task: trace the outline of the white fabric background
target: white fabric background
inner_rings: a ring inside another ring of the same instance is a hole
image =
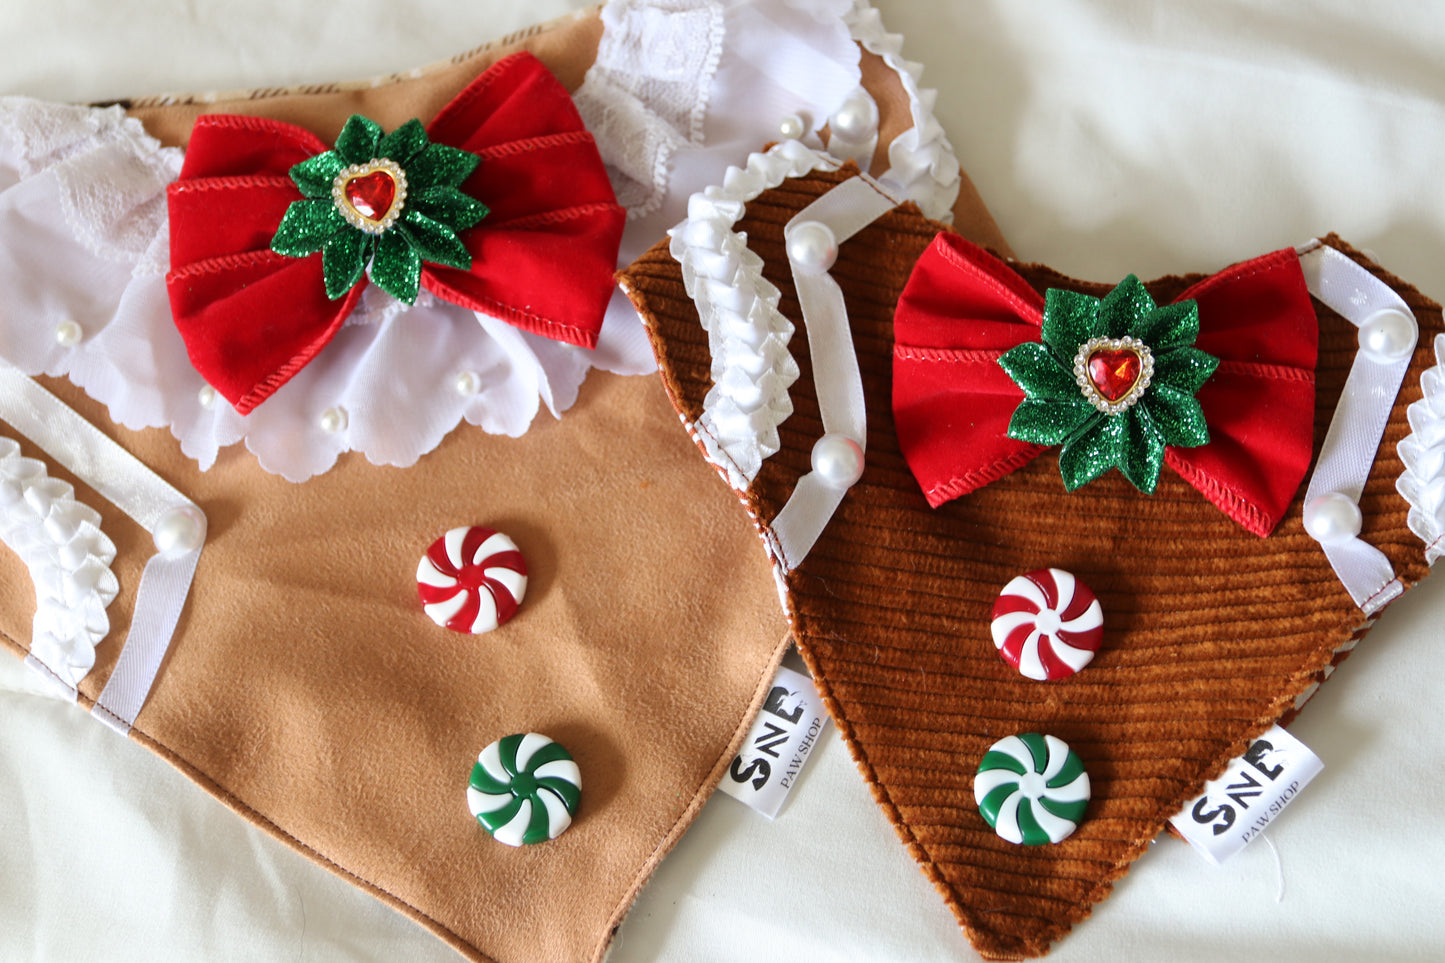
[[[1437,299],[1445,298],[1445,64],[1445,13],[1424,3],[1317,0],[1285,6],[1247,0],[913,0],[879,0],[888,26],[910,37],[907,54],[930,65],[924,82],[941,89],[938,111],[963,161],[1019,254],[1095,280],[1206,269],[1334,229]],[[451,961],[455,954],[421,929],[246,825],[147,752],[123,742],[72,707],[33,694],[18,661],[0,658],[0,959]],[[1430,580],[1395,606],[1293,727],[1327,768],[1270,833],[1283,857],[1284,902],[1276,902],[1276,869],[1269,851],[1256,844],[1222,868],[1212,868],[1175,841],[1163,840],[1050,958],[1062,961],[1269,958],[1287,960],[1438,959],[1445,951],[1445,726],[1439,670],[1445,587]],[[758,960],[974,960],[943,905],[897,843],[830,728],[826,744],[777,822],[769,825],[729,799],[717,797],[649,886],[620,935],[613,962]],[[320,0],[308,4],[209,0],[55,0],[43,5],[4,0],[0,4],[0,91],[69,100],[366,76],[425,63],[530,22],[583,6],[576,1]]]

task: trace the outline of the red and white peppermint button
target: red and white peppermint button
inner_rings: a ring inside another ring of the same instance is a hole
[[[1103,622],[1101,606],[1093,592],[1069,572],[1051,568],[1032,571],[1011,580],[999,595],[992,612],[991,635],[1001,657],[1028,678],[1036,680],[1055,680],[1073,675],[1090,662],[1101,643]]]
[[[483,526],[453,528],[432,544],[417,566],[418,591],[425,613],[438,624],[455,631],[478,634],[492,630],[512,618],[525,595],[527,574],[525,562],[515,543],[505,535]]]

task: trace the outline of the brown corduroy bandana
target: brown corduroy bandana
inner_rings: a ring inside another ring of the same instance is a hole
[[[843,244],[832,275],[843,291],[862,377],[868,424],[867,467],[804,562],[786,576],[788,613],[802,654],[881,806],[985,959],[1040,956],[1096,903],[1160,833],[1169,817],[1273,723],[1292,717],[1296,702],[1365,629],[1364,619],[1302,523],[1302,488],[1275,534],[1260,540],[1229,519],[1170,471],[1153,495],[1143,495],[1116,473],[1069,494],[1060,482],[1056,451],[977,491],[931,510],[900,452],[890,406],[893,309],[914,262],[943,227],[904,204]],[[972,794],[974,772],[990,744],[1006,736],[1031,730],[1061,737],[1082,758],[1093,784],[1093,799],[1077,832],[1056,846],[1016,846],[1000,839],[980,815]],[[1046,684],[1025,679],[999,658],[988,632],[997,592],[1018,573],[1051,566],[1072,571],[1097,592],[1107,620],[1105,645],[1078,676]],[[1406,588],[1428,573],[1422,545],[1407,528],[1408,505],[1393,487],[1403,468],[1394,447],[1409,431],[1405,408],[1420,397],[1420,375],[1433,361],[1429,344],[1442,327],[1440,307],[1333,237],[1325,240],[1394,288],[1416,315],[1421,335],[1359,503],[1365,519],[1362,537],[1385,553]],[[668,392],[686,422],[696,423],[711,382],[708,339],[667,247],[659,244],[622,274],[654,338]],[[810,449],[823,432],[805,337],[789,342],[802,374],[790,389],[794,412],[780,427],[781,444],[742,496],[764,531],[810,466]],[[750,202],[737,228],[765,263],[764,277],[783,292],[779,308],[791,320],[800,315],[782,236],[792,216],[852,173],[846,170],[792,180]],[[1317,457],[1356,350],[1356,328],[1316,300],[1320,337],[1314,450]],[[1109,286],[1080,283],[1037,265],[1012,265],[1035,289],[1063,288],[1101,296]],[[1179,294],[1194,278],[1168,276],[1146,286],[1160,304]]]

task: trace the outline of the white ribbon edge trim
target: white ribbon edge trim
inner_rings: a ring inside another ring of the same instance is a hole
[[[147,563],[139,585],[131,627],[113,671],[92,710],[92,715],[122,735],[128,734],[153,685],[186,601],[205,538],[205,517],[199,508],[118,444],[9,362],[0,358],[0,417],[153,535],[160,549]],[[191,524],[191,536],[173,544],[166,541],[179,517]]]
[[[843,437],[858,445],[860,473],[866,446],[866,410],[862,382],[843,293],[826,270],[812,274],[794,258],[789,244],[789,262],[810,350],[814,384],[824,435],[815,443],[814,468],[800,478],[791,495],[771,523],[780,565],[787,571],[795,570],[804,560],[832,518],[854,481],[843,483],[817,468],[819,447],[830,443],[828,439]],[[794,216],[785,227],[784,237],[789,240],[795,228],[808,221],[827,225],[839,246],[898,205],[899,201],[869,175],[860,175],[837,185]]]
[[[1414,351],[1390,363],[1374,362],[1358,349],[1306,490],[1306,508],[1319,497],[1342,495],[1357,507],[1392,409]],[[1398,310],[1413,320],[1413,313],[1394,291],[1347,256],[1315,239],[1297,249],[1309,292],[1357,328],[1380,309]],[[1363,612],[1370,616],[1404,592],[1386,555],[1357,535],[1336,541],[1321,541],[1320,545],[1340,581]]]
[[[27,566],[36,594],[36,612],[33,620],[31,649],[24,661],[66,699],[75,701],[78,685],[94,664],[96,647],[110,630],[106,610],[118,593],[118,582],[110,567],[116,553],[115,546],[100,528],[101,516],[76,498],[70,484],[50,476],[44,463],[21,455],[18,442],[0,435],[0,484],[4,485],[5,506],[0,511],[0,538]]]
[[[704,448],[739,493],[745,491],[767,458],[779,451],[777,428],[793,411],[788,389],[798,376],[798,367],[786,348],[794,327],[777,309],[780,292],[762,276],[763,263],[734,228],[745,212],[745,204],[788,179],[819,170],[837,170],[841,162],[796,140],[784,140],[766,152],[749,154],[745,168],[728,167],[722,184],[711,186],[689,198],[687,219],[669,231],[671,255],[679,262],[687,294],[692,298],[709,341],[713,387],[707,392],[696,428],[699,436],[710,439]]]
[[[1423,397],[1408,407],[1407,416],[1412,431],[1397,444],[1397,452],[1405,467],[1396,484],[1396,489],[1409,504],[1408,526],[1425,544],[1426,563],[1432,565],[1445,553],[1445,494],[1445,333],[1434,338],[1433,346],[1437,363],[1423,372],[1421,378]]]
[[[960,164],[951,143],[934,115],[937,91],[919,87],[924,65],[903,58],[902,51],[904,37],[885,30],[880,13],[866,0],[854,0],[853,8],[843,16],[853,38],[867,51],[882,58],[887,66],[896,73],[907,97],[914,126],[893,139],[888,151],[890,168],[877,179],[891,192],[915,201],[927,217],[951,224],[953,208],[961,186]]]

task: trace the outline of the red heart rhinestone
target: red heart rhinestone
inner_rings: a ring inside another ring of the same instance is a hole
[[[1105,400],[1115,402],[1127,395],[1137,382],[1141,371],[1141,358],[1137,352],[1128,349],[1096,351],[1088,357],[1087,372],[1091,382]]]
[[[370,173],[353,177],[343,184],[343,193],[347,203],[360,215],[370,220],[380,222],[390,211],[396,198],[397,188],[395,177],[387,170],[377,170]]]

